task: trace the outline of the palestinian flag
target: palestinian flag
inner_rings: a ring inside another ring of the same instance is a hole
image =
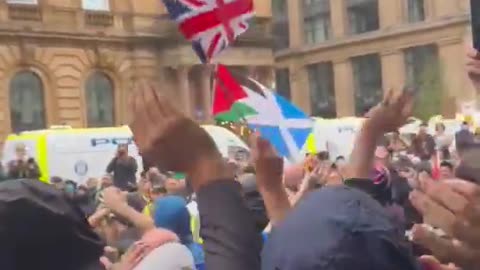
[[[226,67],[219,65],[216,71],[215,90],[213,106],[213,114],[218,121],[241,122],[247,124],[250,129],[256,131],[263,137],[268,139],[276,149],[278,154],[293,160],[301,160],[300,151],[312,130],[313,122],[303,111],[284,98],[257,82],[245,76],[236,76],[228,71]]]
[[[242,122],[246,117],[258,114],[257,110],[248,105],[244,102],[251,96],[258,96],[262,91],[256,83],[242,76],[231,73],[224,65],[218,65],[216,74],[214,90],[213,115],[217,121],[236,122]]]

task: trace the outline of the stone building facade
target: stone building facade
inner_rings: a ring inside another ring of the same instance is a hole
[[[451,115],[455,112],[459,105],[474,98],[476,94],[464,71],[465,49],[470,43],[469,0],[278,0],[274,0],[272,7],[276,45],[277,88],[290,89],[285,94],[306,111],[315,116],[326,117],[338,117],[360,115],[383,96],[385,90],[391,88],[402,89],[402,87],[419,81],[419,74],[426,73],[426,62],[435,59],[441,68],[440,79],[443,85],[442,102],[438,105],[442,114]]]
[[[189,44],[179,34],[174,24],[170,21],[160,0],[0,0],[0,138],[4,138],[7,134],[24,130],[47,128],[53,125],[69,125],[73,127],[93,127],[122,125],[129,122],[128,98],[136,81],[145,80],[157,85],[158,89],[189,115],[202,122],[211,119],[209,113],[211,105],[211,66],[200,65]],[[249,29],[234,46],[219,57],[216,61],[240,69],[267,84],[273,78],[273,54],[271,48],[271,6],[269,1],[255,0],[256,16]]]

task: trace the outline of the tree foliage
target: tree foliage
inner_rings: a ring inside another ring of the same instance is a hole
[[[432,117],[442,113],[443,90],[442,73],[441,64],[437,61],[431,61],[424,66],[421,73],[417,76],[415,85],[416,99],[414,114],[414,116],[424,121],[428,121]]]

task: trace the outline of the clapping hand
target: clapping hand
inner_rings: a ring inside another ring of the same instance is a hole
[[[476,184],[457,179],[438,182],[433,180],[426,174],[421,174],[419,178],[420,184],[417,190],[411,193],[410,199],[415,208],[423,215],[425,223],[439,228],[445,232],[451,240],[447,241],[442,241],[437,236],[429,234],[420,228],[420,232],[413,240],[422,244],[434,251],[434,255],[444,261],[451,261],[458,265],[467,269],[478,269],[480,257],[480,188]]]

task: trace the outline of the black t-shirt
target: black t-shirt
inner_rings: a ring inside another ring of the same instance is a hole
[[[136,161],[133,157],[129,157],[122,159],[115,157],[110,163],[107,168],[107,173],[113,173],[113,181],[115,186],[123,190],[128,190],[134,186],[136,181],[136,177],[137,165]]]

